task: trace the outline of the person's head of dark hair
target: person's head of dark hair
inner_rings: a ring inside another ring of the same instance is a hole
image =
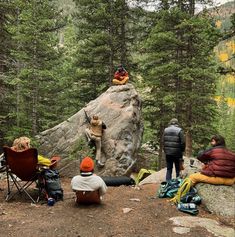
[[[218,134],[217,135],[213,135],[211,138],[211,142],[213,139],[216,143],[215,146],[226,146],[225,140],[224,137]]]
[[[119,65],[118,66],[118,71],[120,72],[124,71],[124,68],[122,64],[121,64]]]
[[[94,116],[92,117],[94,120],[98,120],[100,118],[96,115],[92,115]]]

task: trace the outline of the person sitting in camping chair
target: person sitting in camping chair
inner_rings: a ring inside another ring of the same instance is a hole
[[[81,161],[80,166],[80,175],[78,175],[72,178],[71,183],[72,190],[76,193],[76,203],[90,204],[95,203],[100,203],[103,195],[107,192],[107,187],[105,183],[102,178],[94,174],[94,162],[90,157],[86,157]]]
[[[36,171],[33,181],[36,181],[37,188],[45,195],[46,199],[53,198],[54,201],[63,200],[63,190],[62,190],[59,178],[59,174],[56,168],[58,162],[61,158],[58,156],[54,156],[50,159],[44,157],[38,154],[36,148],[30,148],[30,139],[27,137],[22,137],[15,139],[11,148],[5,148],[7,154],[11,155],[12,152],[20,154],[20,153],[25,154],[21,156],[25,159],[23,160],[32,158],[32,156],[25,156],[27,151],[30,152],[30,150],[34,149],[34,156],[36,150],[36,167],[37,173]],[[10,188],[8,188],[8,193],[7,198],[8,200],[12,196]],[[35,201],[26,191],[23,187],[21,189],[28,195],[33,202]],[[18,174],[20,174],[19,178],[24,177],[22,174],[22,169],[19,168]],[[17,176],[15,179],[16,187],[17,185]],[[28,160],[27,164],[30,163]],[[9,173],[11,173],[9,168]],[[38,197],[38,201],[39,199],[41,197]],[[14,159],[18,160],[17,158]],[[13,177],[15,176],[10,176]]]
[[[17,138],[13,141],[13,145],[12,145],[11,149],[17,152],[21,152],[26,150],[30,148],[31,147],[30,142],[31,142],[29,138],[24,136]],[[38,165],[50,168],[55,168],[57,164],[60,159],[60,157],[58,156],[54,156],[50,159],[46,158],[41,155],[38,155]]]

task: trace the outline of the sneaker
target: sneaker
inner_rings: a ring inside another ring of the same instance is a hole
[[[98,160],[97,165],[100,167],[104,167],[105,165],[105,164],[99,161]]]

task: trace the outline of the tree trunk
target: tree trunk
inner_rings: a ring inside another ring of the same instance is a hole
[[[38,133],[37,124],[37,111],[38,95],[38,85],[36,82],[32,92],[32,131],[33,135],[36,135]]]
[[[126,38],[126,21],[125,23],[127,11],[126,10],[126,1],[124,0],[122,2],[122,8],[120,13],[121,21],[121,35],[120,33],[121,46],[120,50],[121,54],[121,64],[122,64],[126,66],[127,60],[127,55]]]
[[[189,12],[191,16],[194,16],[195,12],[195,0],[190,0],[189,7]]]
[[[114,55],[115,51],[113,41],[115,36],[113,23],[112,20],[112,16],[109,20],[109,38],[110,36],[109,45],[110,49],[109,62],[109,83],[110,87],[112,85],[112,81],[114,73]],[[108,10],[109,9],[110,16],[114,15],[113,14],[113,7],[112,2],[108,1],[109,6]]]
[[[188,159],[189,158],[192,156],[192,135],[190,130],[187,130],[186,133],[186,137],[185,141],[186,139],[186,144],[185,155]]]
[[[159,150],[158,165],[159,163],[158,168],[158,170],[160,170],[165,167],[166,167],[165,154],[163,151],[163,138],[164,126],[162,122],[160,125],[159,131],[160,130],[159,146]]]

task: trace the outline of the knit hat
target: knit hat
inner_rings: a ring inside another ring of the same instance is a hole
[[[174,118],[170,120],[170,124],[174,125],[172,124],[178,124],[178,120],[175,118]]]
[[[94,170],[94,164],[93,160],[89,157],[85,157],[80,164],[80,171],[83,172],[90,172]]]

